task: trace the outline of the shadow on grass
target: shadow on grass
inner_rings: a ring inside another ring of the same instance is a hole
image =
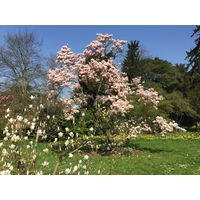
[[[168,152],[172,152],[172,150],[162,149],[158,148],[154,147],[156,148],[143,147],[139,144],[134,144],[136,143],[132,144],[134,143],[126,143],[124,147],[130,147],[136,150],[139,150],[143,152],[146,151],[151,153],[155,153]]]

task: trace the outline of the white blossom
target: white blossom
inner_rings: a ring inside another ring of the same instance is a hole
[[[35,174],[37,175],[43,175],[43,171],[40,171]]]
[[[68,157],[71,158],[73,157],[73,154],[71,153],[70,152]]]
[[[35,160],[37,156],[34,154],[33,156],[33,160]]]
[[[74,133],[72,132],[69,133],[70,137],[74,137]]]
[[[20,140],[20,139],[19,135],[15,135],[15,133],[11,138],[11,139],[12,142],[16,142]]]
[[[28,123],[28,119],[25,118],[23,121],[25,122],[23,123]]]
[[[9,147],[12,149],[16,148],[15,147],[14,143],[13,145],[12,143]]]
[[[8,112],[7,116],[6,114],[5,117],[6,119],[10,116]]]
[[[67,126],[65,129],[66,132],[69,132],[69,128]]]
[[[34,100],[35,98],[32,94],[30,97],[31,100]]]
[[[94,128],[92,127],[89,129],[92,133],[94,130]]]
[[[39,136],[42,135],[42,131],[43,130],[39,129],[38,128],[37,133]]]
[[[65,146],[68,146],[69,142],[67,139],[65,143],[64,142]]]
[[[76,172],[78,170],[78,166],[76,164],[73,169],[73,172]]]
[[[46,167],[50,164],[46,161],[44,161],[42,164],[42,166]]]
[[[70,174],[71,171],[68,167],[66,170],[65,168],[65,173],[66,175]]]
[[[88,160],[89,158],[88,154],[87,156],[86,154],[84,157],[84,160]]]
[[[9,167],[10,171],[13,171],[13,166],[11,164]]]
[[[21,116],[17,116],[17,120],[20,121],[24,120],[23,119],[23,117]]]
[[[34,130],[35,128],[35,123],[32,123],[30,127],[31,130]]]
[[[7,170],[0,171],[0,175],[11,175],[10,172],[11,171],[7,169]]]
[[[63,137],[63,133],[61,132],[59,132],[58,135],[59,138]]]
[[[88,167],[85,165],[83,165],[83,169],[86,169]]]
[[[12,124],[14,121],[13,117],[12,119],[11,117],[8,121],[10,121],[8,122]]]
[[[48,148],[47,148],[42,151],[46,153],[48,152]]]
[[[2,151],[2,155],[5,156],[9,155],[8,154],[7,150],[4,148]]]
[[[24,140],[28,140],[28,136],[26,136],[25,135]]]

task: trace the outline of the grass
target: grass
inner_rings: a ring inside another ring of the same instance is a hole
[[[92,175],[102,174],[105,175],[200,175],[200,134],[198,133],[186,132],[188,133],[177,133],[171,134],[164,136],[142,135],[130,141],[123,144],[122,151],[126,151],[128,155],[119,155],[101,156],[97,154],[90,154],[89,163],[89,174]],[[49,152],[46,154],[42,154],[39,158],[39,165],[45,161],[49,162],[49,170],[47,174],[52,174],[55,165],[57,160],[57,155],[53,152]],[[67,158],[60,166],[59,171],[64,170],[69,167],[69,163],[77,164],[80,159],[83,159],[83,156],[77,155],[73,158]],[[40,143],[38,146],[38,151],[42,151],[44,149],[48,147],[48,143]],[[136,152],[135,156],[127,152]],[[119,139],[124,136],[119,136],[118,141]]]
[[[128,144],[129,147],[135,149],[139,150],[141,152],[133,156],[127,156],[105,157],[99,157],[91,158],[91,167],[90,174],[96,174],[95,170],[99,166],[104,174],[123,175],[195,175],[200,174],[200,150],[199,148],[200,144],[200,140],[194,139],[185,140],[183,139],[176,140],[170,139],[161,139],[149,140],[144,138],[142,139],[136,139],[132,141]]]

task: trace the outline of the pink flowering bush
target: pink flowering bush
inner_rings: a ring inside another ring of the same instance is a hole
[[[151,107],[157,109],[158,104],[163,98],[152,88],[144,88],[139,77],[134,78],[129,84],[127,75],[119,70],[114,62],[118,54],[123,51],[123,46],[127,41],[113,39],[112,35],[106,34],[97,34],[97,39],[92,41],[89,45],[88,44],[82,54],[74,54],[69,47],[63,46],[58,53],[57,62],[60,63],[60,67],[49,71],[49,78],[48,85],[50,89],[49,98],[52,98],[56,93],[57,89],[67,87],[70,94],[72,95],[71,98],[66,98],[62,100],[65,106],[64,111],[66,119],[72,121],[75,127],[78,124],[77,117],[81,115],[80,110],[84,109],[86,113],[89,110],[92,114],[94,133],[98,135],[100,129],[110,137],[110,133],[116,132],[116,133],[123,129],[127,129],[131,136],[137,133],[148,132],[153,132],[157,129],[152,130],[151,126],[155,126],[154,119],[151,119],[151,123],[147,122],[148,116],[140,121],[131,119],[127,122],[126,116],[129,111],[134,108],[134,104],[129,99],[130,96],[137,96],[140,103],[147,107]],[[157,123],[158,126],[162,127],[161,123]],[[115,130],[117,126],[119,130]],[[122,120],[124,117],[125,121]]]

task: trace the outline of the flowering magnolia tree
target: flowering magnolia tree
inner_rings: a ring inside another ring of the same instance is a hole
[[[58,127],[56,132],[57,136],[52,143],[47,143],[47,148],[42,149],[38,149],[38,146],[40,146],[39,142],[44,141],[47,137],[46,126],[48,126],[48,121],[55,116],[48,115],[44,113],[44,104],[34,104],[35,97],[31,96],[32,103],[28,107],[24,108],[24,115],[19,114],[15,115],[8,107],[5,112],[5,118],[7,122],[3,132],[4,139],[0,142],[0,175],[5,175],[16,174],[23,175],[62,174],[89,174],[88,167],[88,156],[84,155],[79,161],[74,163],[72,159],[75,152],[86,145],[93,144],[88,138],[83,138],[79,139],[78,135],[72,132],[66,127],[64,133],[60,131],[60,127]],[[53,159],[58,159],[54,163],[46,161],[46,157],[52,153],[56,153],[56,157]],[[65,170],[60,170],[59,168],[63,161],[68,159],[68,161],[65,165]],[[57,142],[61,137],[63,142]],[[53,164],[53,168],[49,166]]]
[[[109,138],[110,132],[116,127],[118,127],[118,131],[125,127],[121,119],[119,121],[119,116],[124,118],[128,111],[134,107],[132,102],[127,100],[130,95],[136,95],[139,97],[139,101],[145,105],[152,105],[156,110],[159,101],[163,99],[153,88],[145,89],[142,85],[140,78],[134,78],[131,83],[128,82],[128,78],[126,74],[121,72],[114,63],[114,61],[118,54],[123,51],[123,46],[127,41],[113,39],[112,35],[106,34],[97,34],[97,39],[91,42],[81,54],[74,54],[69,47],[63,46],[58,53],[57,62],[60,62],[60,67],[49,71],[49,79],[48,84],[50,88],[49,98],[52,98],[56,93],[57,89],[64,87],[68,88],[72,95],[71,99],[67,98],[62,100],[65,105],[64,111],[67,120],[71,120],[76,123],[75,115],[82,110],[86,112],[90,110],[95,119],[93,124],[94,128],[94,134],[99,128],[103,129]],[[126,125],[129,134],[133,135],[145,128],[145,130],[152,132],[152,128],[147,124],[146,125],[145,120],[138,125],[135,121],[131,120]],[[163,127],[160,122],[154,121],[154,125],[157,126]],[[137,132],[135,127],[139,128],[141,130]],[[164,134],[166,131],[162,131]]]

